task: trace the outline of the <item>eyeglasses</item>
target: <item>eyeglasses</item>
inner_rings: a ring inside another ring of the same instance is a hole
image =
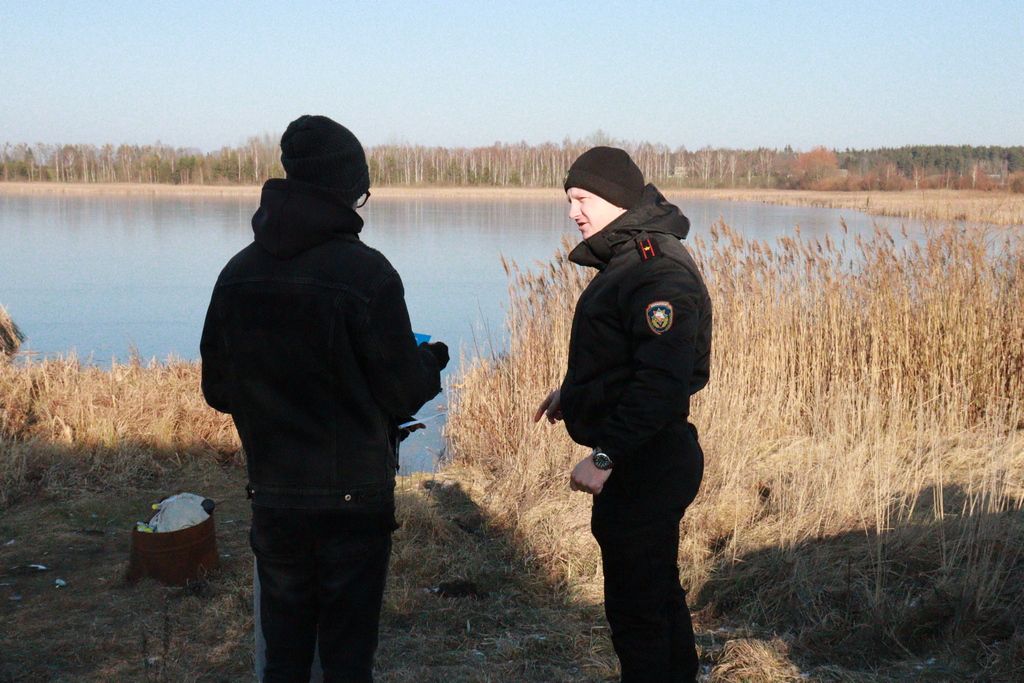
[[[354,208],[362,208],[367,202],[371,195],[370,191],[366,191],[364,194],[359,197],[354,205]]]

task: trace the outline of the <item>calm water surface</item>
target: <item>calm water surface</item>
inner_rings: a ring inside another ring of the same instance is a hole
[[[72,352],[103,366],[113,358],[125,359],[134,347],[144,357],[197,359],[200,333],[212,286],[227,259],[251,241],[250,218],[258,203],[255,198],[76,196],[0,196],[0,300],[28,338],[23,350],[42,356]],[[373,199],[361,212],[367,221],[361,238],[387,256],[402,275],[414,329],[449,343],[455,358],[460,347],[468,356],[502,347],[507,281],[500,262],[503,255],[525,266],[549,260],[563,235],[578,236],[562,202],[537,200]],[[901,220],[870,217],[854,211],[689,199],[679,204],[692,221],[691,235],[707,234],[710,225],[721,217],[745,236],[771,240],[800,224],[803,236],[838,235],[841,216],[854,233],[871,231],[873,221],[898,229]],[[437,450],[441,440],[435,436],[417,434],[405,452]],[[421,414],[435,413],[438,406],[427,406]]]

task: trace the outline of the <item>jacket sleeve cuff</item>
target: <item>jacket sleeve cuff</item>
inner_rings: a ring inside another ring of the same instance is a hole
[[[614,468],[626,460],[625,454],[625,448],[617,447],[613,444],[608,444],[608,447],[598,446],[599,450],[603,451],[609,457],[612,462],[612,467]]]

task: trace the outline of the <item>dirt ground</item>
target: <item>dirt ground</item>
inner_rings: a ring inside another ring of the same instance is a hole
[[[252,556],[248,544],[249,511],[242,468],[197,459],[186,462],[134,490],[113,492],[86,490],[23,500],[0,512],[0,682],[220,682],[253,680]],[[554,584],[503,527],[493,523],[479,503],[484,496],[448,474],[401,476],[398,486],[399,519],[384,606],[375,680],[386,683],[544,683],[617,681],[618,671],[601,605]],[[704,681],[946,681],[941,669],[916,660],[887,664],[884,671],[855,671],[818,664],[803,671],[790,657],[786,639],[750,626],[723,625],[707,609],[694,613]],[[220,567],[204,579],[183,588],[167,587],[148,579],[131,586],[125,582],[132,526],[149,517],[151,503],[185,489],[217,500],[215,516]],[[436,589],[455,586],[454,597]]]
[[[238,468],[193,463],[142,489],[116,495],[86,492],[59,500],[32,500],[17,504],[0,515],[0,681],[252,681],[252,557],[248,545],[249,508],[243,492],[244,476]],[[494,529],[459,484],[420,474],[399,481],[400,530],[396,534],[376,668],[381,681],[600,681],[615,678],[615,665],[600,605],[573,604],[562,598],[532,572],[500,529]],[[149,518],[148,504],[181,489],[199,492],[218,501],[215,516],[221,567],[204,580],[183,588],[165,587],[149,579],[132,586],[124,581],[133,522]],[[429,591],[443,582],[471,581],[468,597],[444,597]]]

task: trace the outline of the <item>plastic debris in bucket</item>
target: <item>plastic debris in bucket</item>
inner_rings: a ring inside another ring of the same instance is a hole
[[[169,585],[180,586],[197,579],[218,566],[219,558],[216,542],[213,512],[215,505],[213,501],[194,494],[184,493],[168,498],[153,506],[158,511],[148,523],[139,522],[132,532],[131,552],[127,580],[131,583],[148,576]]]

